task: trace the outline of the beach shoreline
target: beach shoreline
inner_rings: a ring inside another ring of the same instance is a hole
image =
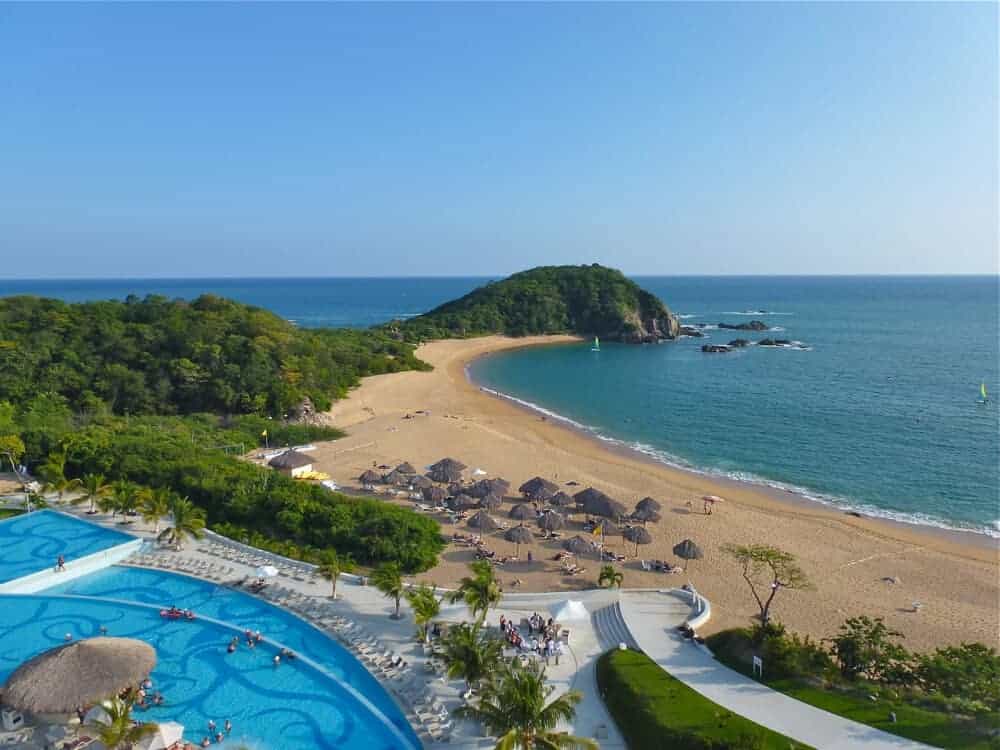
[[[716,477],[668,465],[623,444],[614,444],[506,398],[493,395],[469,379],[469,364],[501,350],[580,341],[570,336],[517,338],[493,337],[425,343],[417,353],[436,368],[430,373],[407,372],[370,377],[328,413],[333,423],[348,430],[348,437],[316,448],[317,468],[330,474],[341,485],[350,489],[363,469],[404,460],[423,466],[448,454],[511,481],[513,488],[537,473],[565,484],[568,477],[580,483],[571,492],[592,484],[630,505],[646,494],[664,503],[663,520],[649,525],[655,541],[639,557],[674,561],[669,547],[683,538],[693,538],[705,548],[705,559],[692,564],[690,578],[714,603],[712,629],[750,622],[752,599],[735,569],[718,548],[726,542],[775,544],[795,554],[817,585],[817,593],[784,592],[778,616],[791,627],[817,637],[829,636],[847,615],[882,616],[917,645],[938,645],[976,639],[995,644],[998,630],[998,544],[986,535],[919,526],[870,516],[854,517],[840,509],[761,485]],[[567,578],[543,562],[558,545],[538,544],[535,561],[514,563],[503,572],[526,590],[565,590],[595,585],[598,560],[588,560],[586,577]],[[686,579],[643,571],[633,558],[634,547],[618,539],[611,548],[630,558],[623,566],[627,587],[674,586]],[[448,547],[438,567],[419,578],[445,585],[457,581],[471,557],[467,549]],[[722,494],[728,501],[709,517],[701,514],[698,499],[703,494]],[[443,523],[443,533],[466,532],[466,525]],[[510,544],[498,536],[492,547],[505,555]],[[913,601],[921,601],[920,615],[909,611]],[[503,519],[509,505],[496,516]]]

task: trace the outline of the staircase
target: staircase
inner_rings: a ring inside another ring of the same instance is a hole
[[[618,601],[592,612],[592,619],[602,650],[617,649],[620,643],[625,643],[628,648],[639,651],[639,647],[633,638],[622,615]]]

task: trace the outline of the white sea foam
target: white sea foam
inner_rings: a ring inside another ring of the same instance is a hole
[[[683,314],[677,314],[678,319],[688,319],[697,317],[700,315],[693,313],[687,313]]]
[[[719,314],[726,315],[755,316],[785,316],[792,315],[795,313],[788,312],[766,311],[757,311],[745,310],[743,311],[725,311]]]
[[[765,478],[749,472],[700,467],[670,453],[641,442],[621,440],[602,433],[595,427],[584,424],[532,402],[492,389],[480,386],[481,391],[502,399],[510,401],[520,406],[572,427],[613,446],[633,450],[665,465],[711,478],[718,478],[765,487],[840,510],[898,522],[932,527],[950,531],[985,534],[990,537],[1000,539],[1000,519],[985,527],[950,522],[918,512],[904,512],[878,507],[865,502],[808,489],[795,485]]]

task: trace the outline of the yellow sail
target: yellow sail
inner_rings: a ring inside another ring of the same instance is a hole
[[[981,382],[981,396],[984,401],[987,400],[987,391],[986,389],[985,382]]]

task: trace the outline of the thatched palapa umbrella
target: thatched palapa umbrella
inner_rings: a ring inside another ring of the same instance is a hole
[[[549,498],[548,499],[548,503],[553,506],[556,507],[566,508],[575,506],[576,502],[570,495],[563,491],[559,491]]]
[[[512,507],[508,514],[509,517],[516,520],[522,521],[533,519],[537,517],[537,513],[533,507],[525,503],[521,503]]]
[[[637,506],[636,510],[632,513],[631,518],[636,521],[640,522],[644,525],[648,522],[656,522],[662,519],[660,513],[650,507],[641,508]]]
[[[468,524],[471,528],[476,528],[482,533],[495,531],[499,528],[499,524],[484,510],[480,510],[469,519]]]
[[[491,494],[502,498],[508,491],[510,487],[510,483],[501,478],[481,479],[466,490],[472,495],[481,498]]]
[[[635,543],[636,547],[635,555],[638,556],[638,546],[652,543],[652,537],[646,528],[638,526],[626,528],[623,535],[627,540]]]
[[[564,528],[565,524],[565,519],[561,514],[554,512],[547,512],[539,519],[538,523],[541,528],[547,531],[555,531]]]
[[[396,467],[394,470],[402,474],[413,475],[417,473],[416,469],[408,462],[403,462]]]
[[[368,469],[359,476],[357,480],[361,482],[363,487],[370,488],[375,484],[382,481],[381,475],[370,469]]]
[[[519,488],[519,492],[527,498],[531,499],[542,500],[555,494],[559,489],[558,485],[537,475],[523,484]]]
[[[470,510],[479,506],[479,501],[466,494],[461,494],[452,498],[450,502],[451,507],[455,510]]]
[[[636,504],[636,511],[643,510],[650,510],[654,512],[658,512],[662,510],[662,507],[660,503],[651,497],[646,496]]]
[[[156,664],[156,652],[149,644],[135,639],[96,637],[59,646],[43,653],[24,663],[11,674],[3,688],[4,703],[26,713],[53,715],[73,714],[79,707],[96,703],[118,693],[125,688],[138,685],[149,676]]]
[[[689,539],[685,539],[673,547],[674,554],[679,558],[685,560],[684,570],[686,571],[687,567],[689,561],[703,558],[703,553],[701,549],[696,543]]]
[[[434,483],[428,478],[421,475],[414,475],[410,477],[410,486],[415,489],[422,490],[432,487]]]
[[[428,476],[433,480],[440,483],[447,483],[456,482],[461,479],[462,471],[467,468],[466,465],[452,458],[445,458],[429,467]]]
[[[563,542],[562,547],[573,554],[578,555],[584,554],[592,549],[593,549],[591,542],[578,535]]]
[[[507,540],[516,543],[515,557],[519,557],[519,548],[522,543],[526,544],[533,542],[533,535],[527,527],[523,526],[516,526],[506,531],[504,535]]]
[[[615,519],[626,514],[626,506],[591,486],[573,496],[577,504],[586,513]]]
[[[425,501],[437,505],[443,502],[447,497],[447,493],[443,488],[436,486],[431,486],[422,489],[422,494]]]
[[[399,487],[404,486],[409,486],[410,482],[410,477],[396,470],[393,470],[383,477],[383,480],[386,484]]]
[[[502,498],[494,494],[488,494],[480,499],[480,507],[492,512],[499,510],[502,505]]]

